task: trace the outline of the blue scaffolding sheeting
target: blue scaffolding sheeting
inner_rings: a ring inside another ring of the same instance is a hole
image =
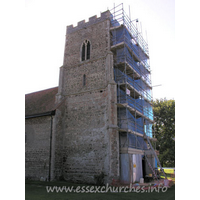
[[[132,134],[128,134],[128,147],[131,148],[143,149],[147,149],[147,145],[143,138],[139,136],[136,136]]]
[[[114,69],[115,81],[119,84],[126,83],[126,82],[130,84],[140,95],[150,101],[152,100],[151,93],[151,91],[149,87],[145,84],[143,80],[140,79],[136,80],[135,80],[131,77],[122,72],[118,69],[116,69],[118,68]]]
[[[143,112],[145,116],[149,118],[149,119],[153,121],[153,109],[151,105],[143,99],[142,102],[143,100]]]
[[[122,147],[134,148],[143,150],[148,149],[147,147],[147,143],[145,141],[143,137],[137,136],[133,134],[129,133],[125,134],[120,134],[120,147],[124,148]]]
[[[124,63],[128,63],[129,65],[135,73],[139,74],[143,80],[145,80],[148,85],[149,86],[151,87],[150,73],[149,72],[146,68],[144,63],[148,63],[147,61],[143,62],[136,62],[133,57],[132,58],[130,51],[126,48],[128,47],[123,47],[125,48],[120,48],[116,50],[116,54],[115,63],[117,64]]]
[[[119,27],[120,25],[124,25],[127,29],[130,34],[137,44],[139,44],[140,47],[146,55],[149,55],[148,45],[146,41],[144,40],[142,36],[138,31],[137,26],[134,25],[133,20],[132,21],[124,11],[123,6],[123,4],[119,4],[121,5],[117,6],[110,10],[111,12],[110,19],[111,23],[111,27]]]
[[[130,35],[130,34],[125,26],[120,26],[122,27],[117,28],[117,30],[113,30],[112,33],[112,39],[111,41],[113,46],[118,45],[121,43],[124,43],[129,50],[130,52],[131,50],[134,55],[135,59],[137,59],[139,61],[145,61],[143,63],[148,70],[149,70],[149,66],[147,62],[145,62],[146,59],[148,59],[148,57],[141,48],[142,47],[138,45],[136,41],[136,38]]]
[[[126,47],[118,49],[116,51],[116,64],[123,63],[127,62],[132,68],[134,70],[141,76],[142,76],[141,71],[138,65],[138,62],[135,61]]]
[[[152,106],[148,102],[143,99],[140,98],[136,99],[135,99],[127,94],[126,93],[126,92],[121,89],[118,89],[117,92],[117,102],[121,104],[127,104],[131,107],[135,109],[140,112],[140,113],[148,118],[153,121],[153,111]]]
[[[124,108],[120,108],[122,109],[118,109],[118,126],[119,128],[124,130],[128,130],[139,133],[144,134],[144,132],[145,132],[147,136],[152,138],[153,137],[152,132],[152,124],[147,120],[143,120],[145,119],[141,117],[135,118],[128,109]]]
[[[119,89],[118,88],[117,100],[118,98],[118,103],[123,104],[127,103],[128,105],[137,110],[142,114],[143,114],[142,100],[140,99],[135,99],[132,97],[126,94],[123,90]]]
[[[146,85],[142,79],[137,79],[139,80],[135,80],[135,84],[138,85],[139,85],[139,90],[142,96],[150,101],[152,100],[151,93],[151,89]]]
[[[114,77],[117,84],[118,125],[120,133],[121,146],[124,147],[124,146],[132,148],[143,149],[147,149],[146,143],[142,135],[146,135],[151,138],[153,137],[152,131],[153,115],[153,111],[151,103],[152,99],[151,92],[151,82],[150,73],[148,44],[144,40],[141,34],[138,32],[137,25],[135,26],[132,21],[125,13],[122,6],[120,5],[111,10],[111,14],[110,18],[111,24],[111,50],[113,51],[114,65]]]
[[[137,119],[132,115],[128,109],[124,108],[123,109],[119,109],[118,112],[118,126],[120,129],[124,129],[131,130],[131,131],[143,134],[144,132],[144,128],[142,118],[137,118]]]

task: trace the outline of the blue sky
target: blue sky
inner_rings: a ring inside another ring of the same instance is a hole
[[[160,98],[175,99],[175,66],[175,0],[126,0],[104,1],[106,0],[96,1],[87,0],[81,1],[55,0],[26,0],[25,9],[25,38],[26,50],[25,61],[28,65],[25,69],[25,83],[25,93],[28,93],[57,86],[58,85],[59,69],[63,61],[66,26],[72,24],[76,26],[78,22],[84,19],[88,21],[89,17],[96,15],[100,17],[100,12],[104,12],[107,8],[112,9],[115,2],[115,5],[122,3],[127,14],[129,13],[129,6],[130,4],[131,19],[139,18],[139,24],[142,28],[143,37],[146,39],[146,31],[149,46],[150,58],[150,65],[152,72],[151,78],[153,86],[158,85],[162,85],[157,87],[153,87],[153,98]]]

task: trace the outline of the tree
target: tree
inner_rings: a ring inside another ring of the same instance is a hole
[[[154,101],[153,102],[154,120],[155,122],[153,126],[153,129],[155,133],[155,137],[158,139],[156,147],[159,152],[159,156],[158,156],[161,163],[162,167],[174,167],[175,165],[175,100],[158,99]]]

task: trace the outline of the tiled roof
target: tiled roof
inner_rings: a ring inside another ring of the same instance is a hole
[[[39,113],[43,113],[47,112],[52,111],[54,110],[56,106],[55,103],[55,96],[58,92],[58,87],[53,87],[55,88],[52,88],[36,92],[28,94],[25,95],[25,116],[30,115],[38,114]]]

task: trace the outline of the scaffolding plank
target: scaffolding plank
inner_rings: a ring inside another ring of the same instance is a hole
[[[143,137],[143,134],[139,133],[135,131],[133,131],[129,129],[118,129],[120,133],[121,132],[127,132],[132,134],[135,135],[142,137]]]
[[[121,42],[117,44],[111,46],[111,50],[119,47],[124,45],[124,42]]]

